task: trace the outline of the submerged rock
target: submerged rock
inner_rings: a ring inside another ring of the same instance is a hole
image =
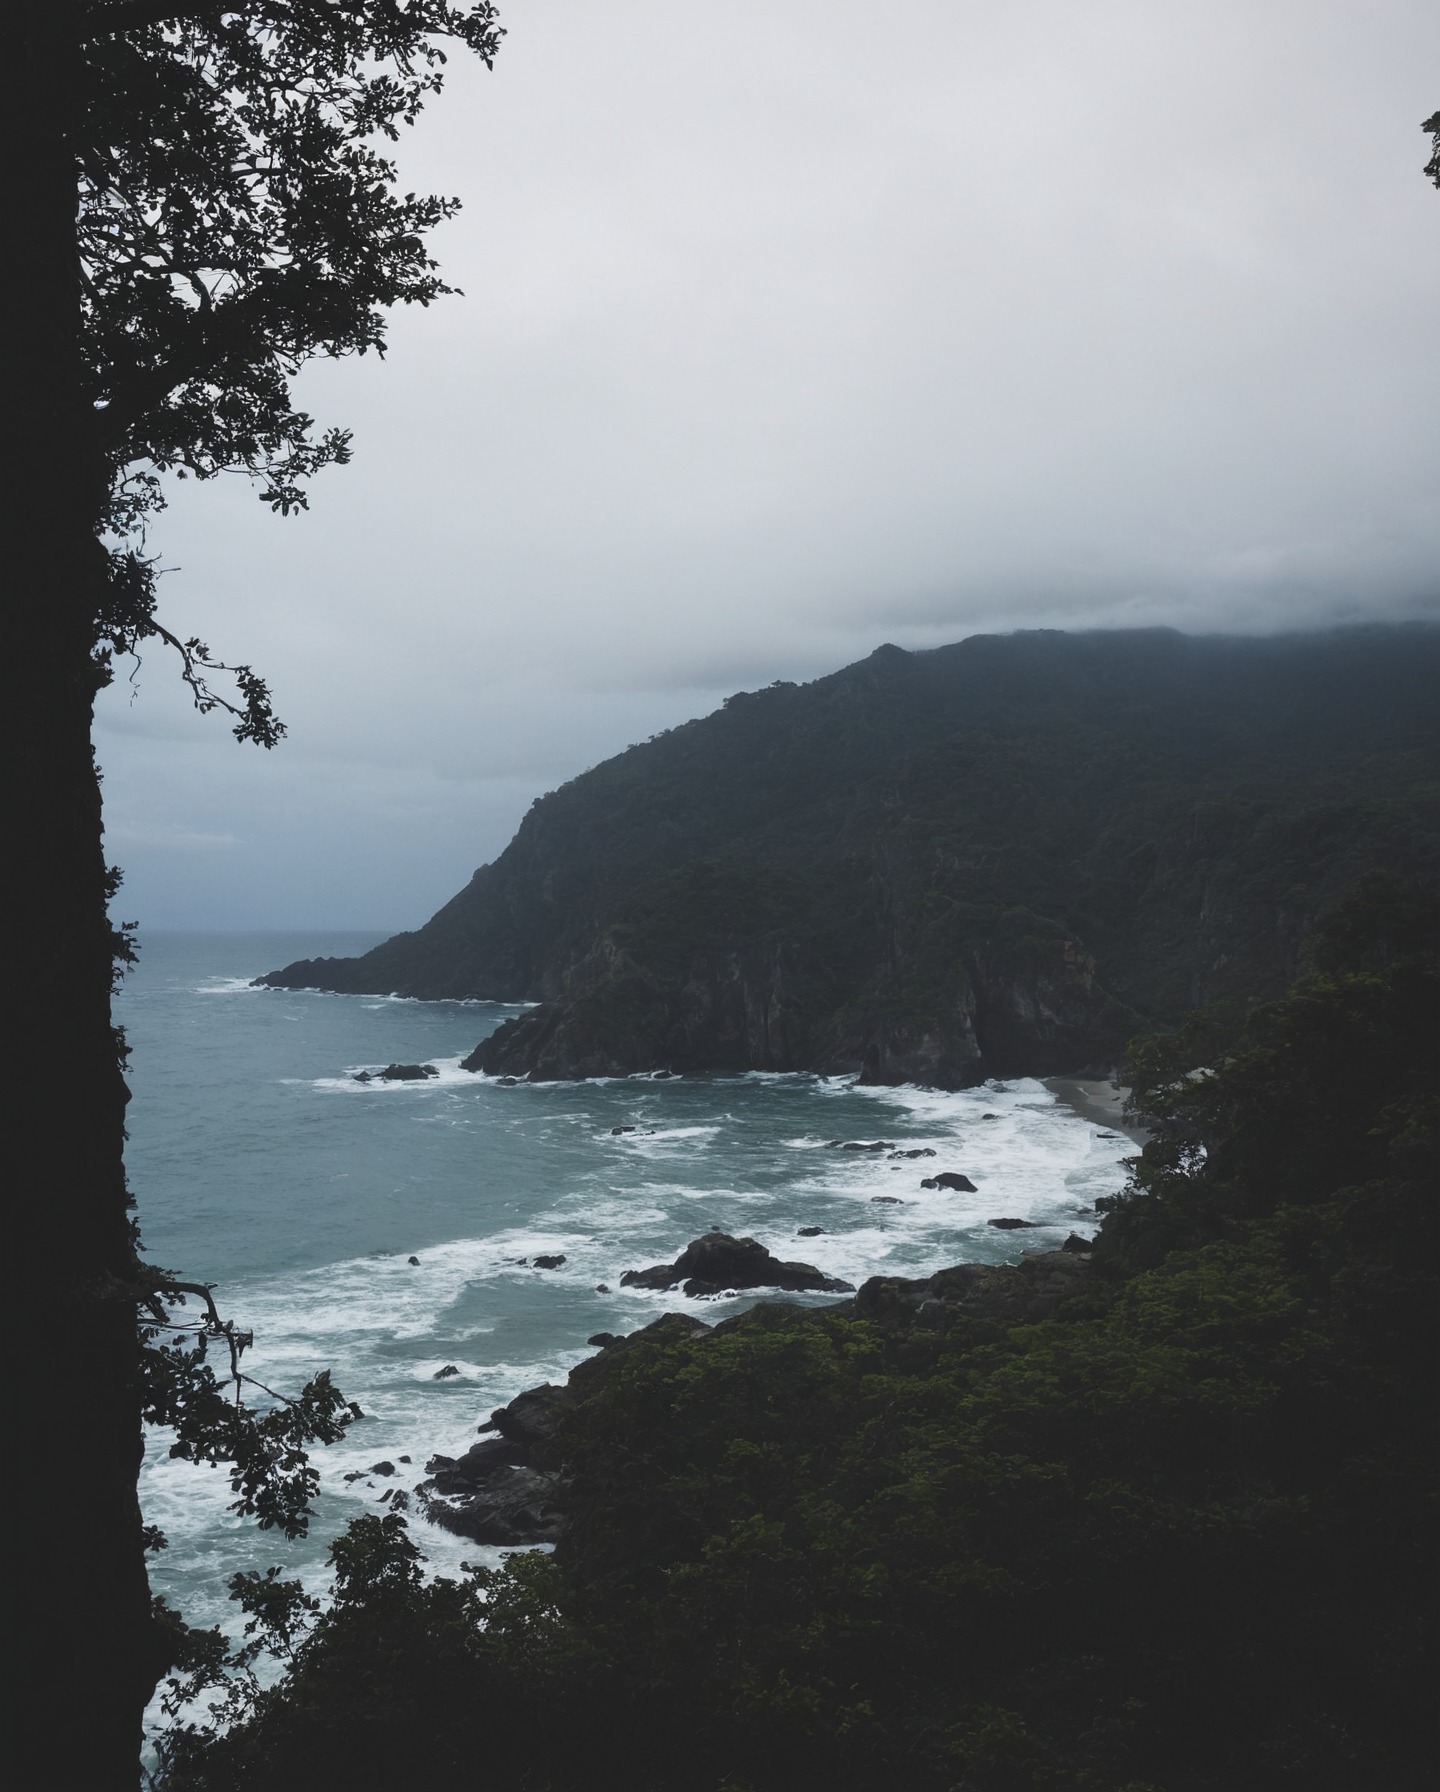
[[[1037,1223],[1020,1218],[1008,1217],[987,1219],[987,1225],[1001,1230],[1030,1229],[1037,1229]]]
[[[754,1239],[713,1231],[688,1245],[674,1263],[627,1271],[621,1276],[621,1285],[665,1291],[683,1283],[685,1293],[691,1296],[760,1287],[770,1287],[796,1291],[851,1292],[854,1285],[825,1274],[813,1265],[779,1260]]]

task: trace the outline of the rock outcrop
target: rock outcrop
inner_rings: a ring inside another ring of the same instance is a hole
[[[495,1411],[483,1429],[497,1435],[483,1438],[458,1459],[435,1455],[426,1463],[427,1477],[416,1490],[423,1515],[444,1528],[483,1544],[516,1545],[554,1541],[563,1522],[560,1504],[561,1473],[553,1442],[558,1413],[574,1399],[568,1389],[548,1384],[521,1394],[506,1407]]]
[[[703,1296],[763,1287],[792,1291],[853,1292],[853,1284],[825,1274],[813,1265],[777,1259],[755,1239],[712,1232],[690,1243],[673,1263],[622,1273],[620,1285],[667,1291],[680,1286],[688,1297]]]
[[[382,1069],[375,1071],[364,1070],[354,1075],[353,1080],[363,1083],[374,1081],[421,1081],[439,1078],[439,1068],[431,1064],[404,1064],[393,1062]]]
[[[459,1458],[433,1455],[426,1464],[426,1477],[415,1490],[421,1512],[427,1519],[454,1533],[483,1544],[519,1546],[554,1542],[564,1528],[567,1479],[558,1431],[565,1414],[596,1388],[626,1353],[708,1330],[701,1322],[674,1313],[629,1336],[609,1339],[598,1355],[576,1366],[564,1387],[548,1384],[523,1392],[481,1426],[481,1439]]]

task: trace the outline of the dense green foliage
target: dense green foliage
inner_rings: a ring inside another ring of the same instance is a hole
[[[1227,996],[1278,996],[1318,915],[1371,867],[1410,877],[1440,875],[1440,630],[1418,627],[1260,640],[1187,638],[1165,631],[981,637],[925,653],[888,648],[826,679],[734,697],[719,711],[624,753],[536,803],[507,850],[426,925],[356,960],[301,962],[270,979],[287,985],[547,1001],[480,1052],[479,1068],[556,1075],[673,1068],[855,1069],[873,1059],[879,1078],[947,1084],[1113,1063],[1130,1035]]]
[[[943,1328],[763,1305],[727,1325],[625,1352],[575,1410],[562,1439],[573,1475],[573,1524],[553,1558],[518,1556],[502,1572],[422,1586],[399,1520],[363,1520],[337,1548],[338,1601],[296,1650],[289,1678],[222,1742],[189,1733],[174,1762],[175,1789],[373,1785],[391,1773],[553,1792],[609,1787],[736,1792],[815,1786],[957,1792],[1409,1792],[1428,1784],[1435,1464],[1434,1335],[1440,913],[1434,897],[1372,879],[1317,935],[1307,972],[1286,996],[1258,1009],[1198,1015],[1185,1033],[1136,1045],[1142,1096],[1159,1129],[1101,1234],[1089,1286],[1050,1319],[1017,1327],[954,1315]]]

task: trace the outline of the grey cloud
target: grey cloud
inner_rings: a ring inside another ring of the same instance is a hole
[[[1440,197],[1421,179],[1421,121],[1440,103],[1440,15],[1419,0],[1228,0],[1186,9],[1140,0],[1018,0],[1004,7],[952,0],[738,0],[720,14],[663,0],[512,0],[496,71],[463,70],[402,152],[405,181],[463,194],[465,213],[437,236],[437,254],[466,297],[396,321],[391,355],[314,367],[301,382],[308,409],[356,428],[356,463],[317,485],[309,517],[273,522],[239,484],[182,488],[159,530],[174,625],[267,672],[293,735],[268,761],[194,721],[148,662],[137,707],[109,694],[100,732],[110,800],[130,817],[131,890],[172,915],[360,925],[418,921],[503,842],[539,790],[747,685],[818,675],[891,639],[910,647],[1011,626],[1173,626],[1261,631],[1434,611],[1440,592],[1440,519],[1429,481],[1440,384],[1432,327],[1440,305]],[[145,832],[174,827],[243,837],[245,868],[228,886],[183,879]]]

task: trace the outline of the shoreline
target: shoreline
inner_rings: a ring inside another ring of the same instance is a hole
[[[1128,1121],[1124,1114],[1124,1106],[1130,1095],[1130,1088],[1104,1080],[1073,1077],[1051,1077],[1040,1079],[1060,1103],[1086,1119],[1104,1124],[1143,1147],[1153,1135],[1144,1128]]]

